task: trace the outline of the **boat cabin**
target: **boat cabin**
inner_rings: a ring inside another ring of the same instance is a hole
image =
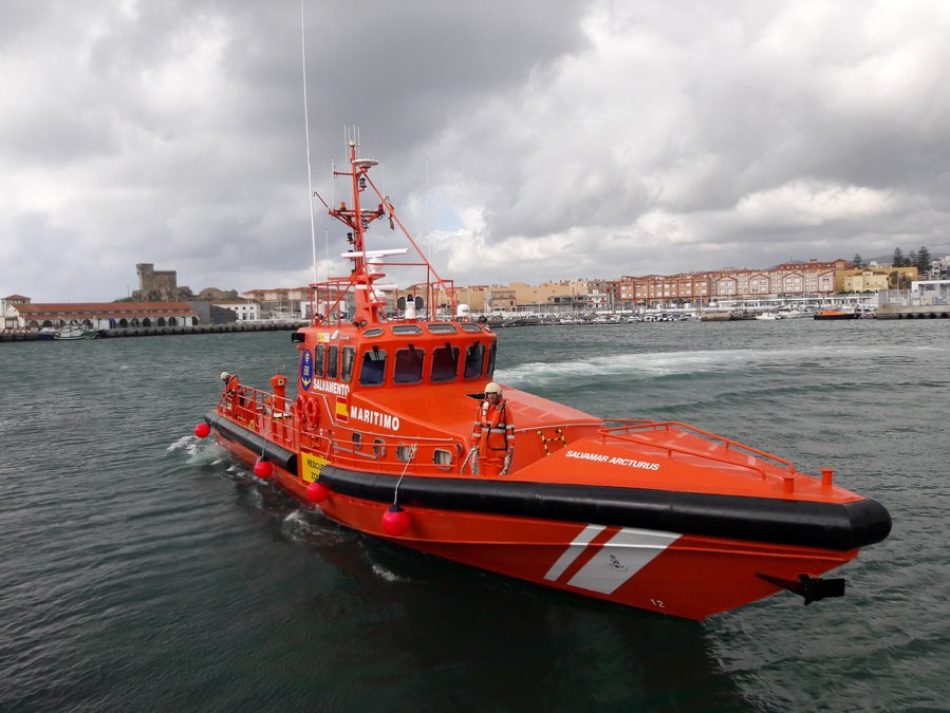
[[[495,371],[496,335],[486,325],[471,321],[384,320],[365,327],[352,324],[304,327],[293,335],[300,354],[297,387],[297,411],[302,414],[300,432],[301,445],[336,462],[351,457],[363,468],[386,470],[401,469],[411,460],[414,467],[444,474],[445,469],[457,470],[466,453],[476,407]]]

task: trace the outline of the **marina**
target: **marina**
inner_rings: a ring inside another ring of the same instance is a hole
[[[766,444],[810,472],[835,463],[837,483],[887,503],[896,523],[892,535],[846,568],[848,594],[806,606],[792,594],[773,597],[699,624],[583,599],[460,566],[355,534],[298,505],[213,445],[181,432],[219,393],[218,373],[228,365],[246,383],[268,383],[278,354],[293,354],[289,332],[232,333],[203,338],[84,340],[69,347],[69,367],[78,377],[63,387],[63,351],[28,342],[0,354],[0,400],[4,446],[0,480],[7,505],[0,513],[6,543],[0,551],[0,618],[6,627],[0,641],[0,696],[4,709],[16,710],[304,707],[344,710],[392,710],[391,700],[418,710],[563,710],[588,707],[658,711],[854,710],[940,709],[950,697],[944,663],[950,655],[950,611],[944,591],[950,565],[939,536],[950,500],[941,445],[950,439],[941,405],[950,394],[950,342],[928,322],[794,320],[771,327],[755,322],[577,326],[566,329],[502,329],[496,377],[503,382],[605,417],[634,412],[658,420],[688,419],[703,428]],[[87,415],[91,403],[110,403],[94,420]],[[38,448],[39,439],[56,435],[58,448]],[[31,404],[31,418],[16,418],[22,403]]]

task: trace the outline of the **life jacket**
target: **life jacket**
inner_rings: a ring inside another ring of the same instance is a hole
[[[487,455],[490,451],[498,451],[505,452],[514,445],[514,424],[510,423],[506,413],[506,401],[502,400],[497,407],[485,400],[480,407],[475,425],[474,433],[475,439],[479,446],[480,452]]]

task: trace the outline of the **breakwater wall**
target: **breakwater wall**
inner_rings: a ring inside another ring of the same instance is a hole
[[[881,305],[876,311],[876,315],[878,319],[927,319],[950,318],[950,305],[917,305],[913,306],[891,305]]]
[[[308,322],[292,320],[294,321],[243,322],[235,322],[223,324],[207,324],[167,327],[147,327],[104,329],[96,331],[96,338],[152,337],[156,336],[212,334],[269,331],[294,331]],[[29,341],[59,341],[27,331],[0,331],[0,342]]]

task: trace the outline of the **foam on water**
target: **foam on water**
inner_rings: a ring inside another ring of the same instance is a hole
[[[220,446],[212,441],[199,439],[193,435],[186,435],[177,439],[166,448],[166,452],[172,453],[181,451],[188,455],[187,462],[191,465],[218,465],[226,460],[226,451]]]
[[[193,451],[197,445],[197,438],[192,435],[185,435],[175,441],[166,448],[167,451],[185,450],[189,452]]]
[[[553,363],[533,361],[505,369],[499,369],[497,375],[500,380],[517,385],[534,385],[543,386],[578,377],[590,379],[622,374],[626,379],[649,379],[666,376],[741,371],[751,369],[782,368],[805,362],[830,363],[844,359],[866,363],[885,357],[906,356],[908,350],[899,345],[870,347],[859,345],[844,347],[838,345],[780,349],[736,349],[673,351],[644,353],[628,352]],[[918,347],[925,350],[931,347]]]
[[[383,566],[377,563],[372,563],[372,570],[375,575],[381,579],[388,582],[406,582],[411,581],[409,578],[400,576]]]

